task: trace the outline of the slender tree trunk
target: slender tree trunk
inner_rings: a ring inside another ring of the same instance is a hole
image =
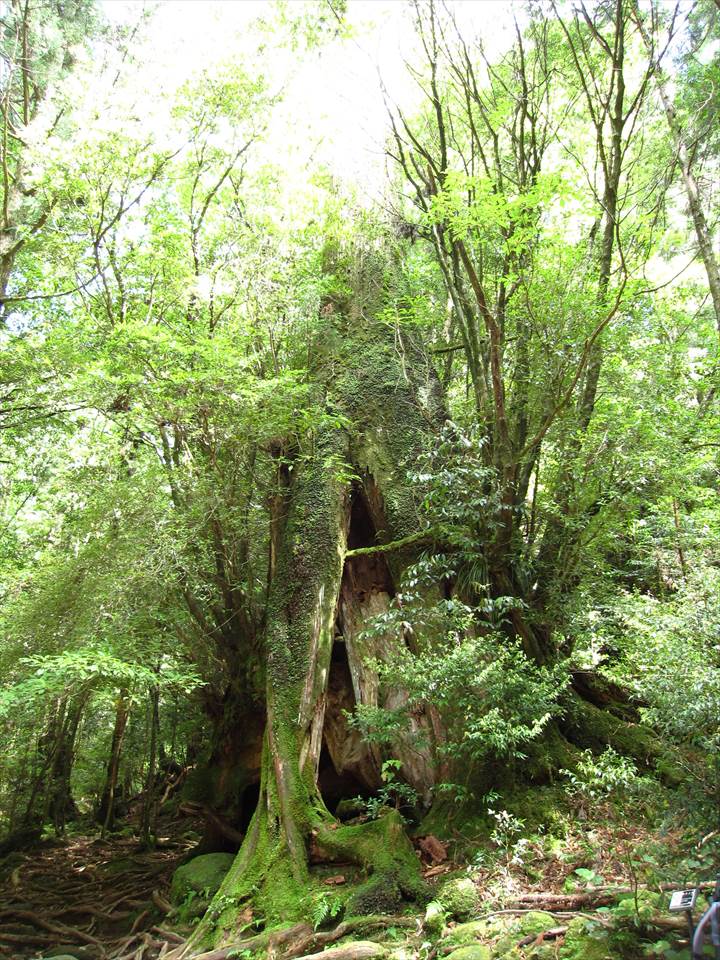
[[[667,122],[681,170],[686,193],[699,249],[706,273],[714,311],[717,330],[720,335],[720,266],[714,251],[711,233],[705,216],[699,184],[694,174],[691,153],[686,141],[671,98],[667,89],[667,82],[663,73],[658,65],[655,71],[655,81],[663,106]],[[649,56],[653,58],[653,45],[641,17],[638,14],[637,21]]]
[[[673,516],[676,540],[676,550],[683,580],[687,583],[687,569],[685,556],[683,547],[682,532],[677,498],[673,496],[672,501]]]
[[[75,754],[76,739],[83,713],[89,697],[89,692],[77,696],[69,705],[59,729],[49,773],[49,787],[46,808],[46,817],[51,818],[57,835],[64,835],[67,819],[77,813],[71,790],[71,777]]]
[[[130,710],[129,694],[127,690],[121,690],[116,701],[116,713],[105,784],[103,790],[98,811],[98,818],[102,824],[101,836],[104,838],[108,830],[112,828],[114,821],[115,798],[122,747]]]
[[[140,830],[140,840],[142,845],[150,846],[155,823],[157,786],[156,782],[159,724],[159,692],[157,686],[152,686],[149,693],[149,702],[148,707],[150,742],[149,747],[148,766],[145,785]]]

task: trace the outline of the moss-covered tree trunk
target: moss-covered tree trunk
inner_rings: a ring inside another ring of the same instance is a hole
[[[321,784],[329,766],[337,783],[370,791],[379,785],[379,756],[344,729],[343,710],[359,702],[378,703],[379,683],[366,661],[366,650],[359,635],[364,616],[386,609],[402,569],[417,553],[399,550],[365,563],[347,550],[400,539],[418,532],[417,506],[407,476],[430,432],[438,427],[440,412],[431,368],[424,357],[369,318],[370,304],[357,295],[357,282],[351,302],[330,301],[322,311],[330,327],[323,342],[337,345],[330,379],[327,364],[320,364],[316,376],[325,407],[344,414],[343,426],[322,426],[309,449],[280,461],[281,493],[273,502],[271,575],[265,629],[266,721],[258,805],[239,854],[189,948],[234,941],[247,923],[266,928],[312,916],[328,892],[317,871],[340,861],[347,876],[345,913],[390,912],[424,893],[418,861],[396,811],[374,821],[350,825],[339,823],[329,808],[339,798]],[[427,791],[435,776],[430,758],[418,763],[418,746],[397,744],[406,779]],[[387,643],[403,643],[402,638],[388,636]]]

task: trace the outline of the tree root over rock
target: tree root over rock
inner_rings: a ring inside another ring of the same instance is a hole
[[[417,920],[411,916],[376,915],[355,918],[341,923],[330,931],[315,931],[308,923],[300,923],[284,929],[264,932],[253,937],[238,941],[210,951],[194,955],[186,953],[184,945],[166,955],[167,960],[190,960],[227,960],[228,956],[239,951],[249,950],[253,952],[266,951],[268,957],[286,960],[306,960],[320,955],[316,952],[321,950],[323,960],[366,960],[383,955],[386,951],[381,945],[371,941],[359,941],[329,950],[322,949],[350,934],[391,927],[417,928]],[[353,954],[355,947],[361,948]]]

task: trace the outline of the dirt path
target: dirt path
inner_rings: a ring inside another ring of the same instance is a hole
[[[88,837],[79,837],[10,856],[0,869],[0,957],[23,958],[45,957],[54,952],[64,952],[80,960],[101,960],[105,958],[136,957],[148,960],[158,955],[164,944],[174,945],[180,938],[163,927],[171,876],[179,861],[194,843],[177,836],[193,825],[186,821],[164,823],[157,850],[140,851],[136,840],[115,838],[102,841]]]

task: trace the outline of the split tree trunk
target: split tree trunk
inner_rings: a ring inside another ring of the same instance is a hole
[[[390,542],[418,532],[418,516],[407,472],[442,415],[431,367],[412,345],[391,340],[385,327],[367,320],[371,307],[357,295],[351,304],[341,306],[334,320],[343,336],[347,353],[342,374],[322,384],[328,403],[340,408],[354,424],[349,430],[326,428],[310,453],[295,460],[292,471],[281,470],[285,483],[274,507],[272,578],[268,596],[265,642],[267,724],[264,738],[259,803],[239,854],[191,944],[228,942],[237,936],[240,916],[246,922],[250,912],[265,927],[310,916],[315,898],[328,892],[313,872],[316,862],[341,862],[356,881],[348,913],[391,912],[425,894],[418,863],[397,812],[360,825],[339,825],[326,804],[321,787],[321,758],[331,757],[337,776],[350,776],[370,789],[379,784],[379,757],[365,745],[348,759],[337,729],[344,703],[378,702],[379,684],[364,660],[358,634],[363,615],[386,608],[402,568],[414,558],[413,550],[393,552],[386,561],[364,564],[347,561],[348,537]],[[421,764],[404,763],[403,773],[429,787],[435,775],[429,758]],[[363,480],[354,486],[339,475],[341,464],[349,464]],[[403,643],[402,638],[388,638],[387,643]],[[344,693],[337,680],[346,676]]]

